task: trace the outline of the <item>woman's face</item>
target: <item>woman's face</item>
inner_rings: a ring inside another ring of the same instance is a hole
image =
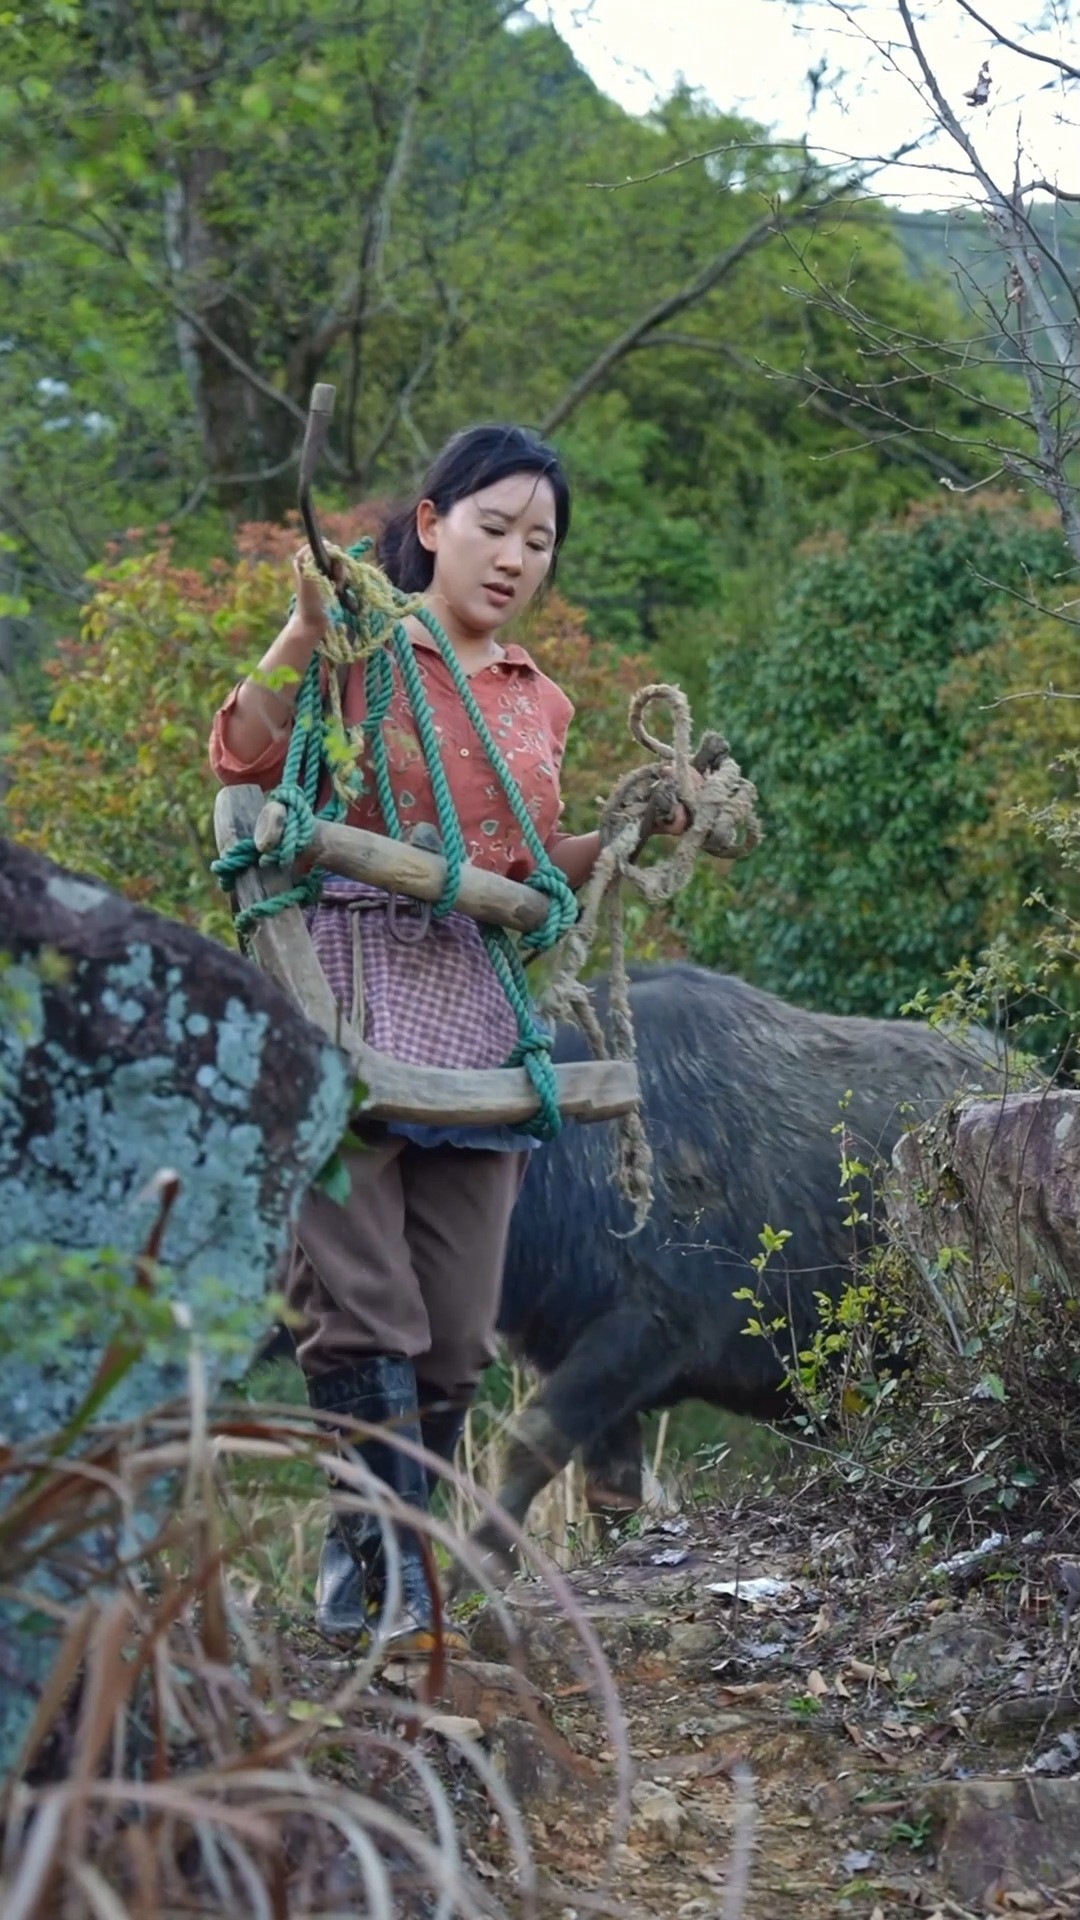
[[[542,475],[526,473],[510,476],[455,503],[445,515],[439,516],[430,500],[421,504],[416,525],[421,542],[434,556],[434,575],[426,597],[437,614],[445,614],[460,631],[480,638],[493,633],[525,608],[545,579],[553,561],[556,532],[555,496],[550,481]]]

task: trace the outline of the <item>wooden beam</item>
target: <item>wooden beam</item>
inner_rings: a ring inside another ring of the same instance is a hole
[[[291,907],[255,925],[249,938],[257,963],[344,1052],[368,1091],[362,1111],[373,1119],[403,1121],[419,1125],[513,1125],[529,1119],[539,1111],[535,1091],[524,1069],[451,1070],[403,1064],[375,1051],[353,1033],[333,997],[299,908]],[[639,1098],[637,1071],[630,1062],[602,1061],[564,1064],[555,1068],[561,1114],[585,1122],[613,1118],[632,1110]],[[264,799],[260,789],[246,786],[220,789],[213,820],[220,853],[251,833]],[[251,868],[238,879],[235,898],[241,907],[288,889],[293,876],[283,869]]]
[[[446,882],[446,862],[442,857],[357,827],[316,821],[314,839],[304,859],[344,877],[357,880],[422,901],[438,901]],[[548,909],[547,898],[534,889],[466,863],[462,870],[456,908],[481,923],[505,927],[518,932],[534,931],[544,923]],[[261,853],[280,844],[286,812],[279,802],[269,802],[262,808],[254,829],[254,839]]]
[[[420,1125],[515,1125],[536,1115],[540,1107],[533,1085],[524,1069],[453,1070],[404,1065],[359,1042],[349,1053],[370,1094],[362,1109],[374,1118],[403,1120]],[[631,1111],[639,1101],[638,1073],[630,1062],[589,1061],[555,1066],[559,1110],[563,1117],[584,1122],[606,1120]]]

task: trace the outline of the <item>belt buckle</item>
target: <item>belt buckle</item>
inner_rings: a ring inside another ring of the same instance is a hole
[[[396,893],[390,895],[387,915],[389,932],[396,943],[407,947],[420,944],[428,933],[431,917],[431,907],[429,902],[417,902]],[[402,906],[410,910],[403,917],[398,917]],[[416,914],[410,911],[415,907],[420,908]]]
[[[398,944],[408,947],[420,944],[427,936],[431,922],[431,902],[419,902],[393,892],[389,897],[387,915],[389,933]],[[429,823],[417,823],[406,837],[406,842],[430,853],[442,854],[442,842],[436,828]],[[409,910],[402,918],[402,908]]]

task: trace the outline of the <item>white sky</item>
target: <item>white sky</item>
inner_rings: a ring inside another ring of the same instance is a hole
[[[532,13],[551,20],[595,82],[632,113],[643,114],[682,77],[723,109],[738,111],[782,134],[807,134],[816,148],[862,155],[887,154],[931,124],[926,102],[913,82],[915,67],[895,0],[668,0],[532,0]],[[1022,176],[1045,178],[1080,194],[1080,84],[1066,82],[1054,70],[1002,49],[954,0],[913,0],[912,10],[943,91],[1002,186],[1011,185],[1019,142]],[[904,169],[893,168],[875,184],[890,199],[916,205],[953,204],[969,196],[966,161],[949,139],[940,135]],[[1069,0],[1050,0],[1042,29],[1031,31],[1043,0],[972,0],[978,12],[1014,39],[1080,65],[1080,38],[1069,18]],[[972,110],[962,100],[988,56],[993,84],[988,109]],[[812,115],[806,74],[826,56],[828,79]]]

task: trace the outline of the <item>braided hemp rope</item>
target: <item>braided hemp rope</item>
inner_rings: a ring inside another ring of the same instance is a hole
[[[618,782],[603,810],[600,827],[601,853],[583,895],[578,922],[562,945],[559,968],[544,997],[543,1011],[554,1018],[572,1019],[582,1028],[596,1058],[609,1057],[608,1043],[580,975],[598,936],[602,914],[606,908],[611,952],[609,1013],[614,1058],[637,1060],[626,959],[621,887],[626,883],[650,905],[666,904],[689,882],[699,852],[731,860],[747,855],[760,842],[761,830],[755,809],[756,791],[729,754],[727,743],[716,733],[706,733],[694,753],[689,703],[679,687],[656,683],[640,690],[631,701],[628,718],[630,732],[660,762],[633,770]],[[634,1231],[640,1231],[651,1209],[653,1157],[639,1107],[617,1122],[617,1185],[634,1209]],[[691,822],[668,856],[644,868],[635,864],[647,834],[673,819],[679,803],[685,808]],[[661,741],[645,729],[644,715],[652,704],[665,704],[672,714],[672,743]]]

